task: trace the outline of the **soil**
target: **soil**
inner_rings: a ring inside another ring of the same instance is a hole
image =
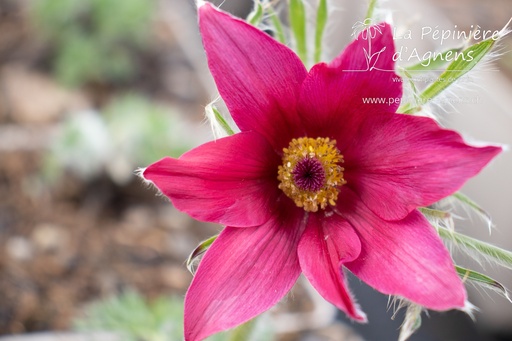
[[[71,178],[52,191],[45,190],[34,176],[37,172],[37,155],[16,153],[3,154],[0,171],[2,222],[0,264],[0,291],[3,297],[0,307],[0,334],[42,330],[63,330],[69,328],[72,318],[78,314],[84,303],[117,293],[124,289],[135,288],[149,297],[173,293],[182,295],[192,277],[183,266],[183,261],[199,240],[214,232],[199,226],[179,213],[175,212],[160,198],[151,197],[154,193],[135,180],[128,186],[118,187],[106,179],[100,179],[86,186]],[[40,187],[41,191],[35,194],[34,187]]]
[[[200,103],[207,102],[205,94],[184,55],[176,45],[171,35],[155,22],[156,39],[151,50],[140,52],[140,71],[138,77],[121,84],[90,83],[79,89],[69,90],[54,80],[48,62],[51,54],[29,23],[25,1],[0,0],[0,294],[0,335],[47,330],[66,330],[86,303],[118,293],[125,289],[135,289],[150,298],[161,295],[183,295],[192,277],[184,266],[184,261],[199,241],[218,232],[219,227],[195,222],[173,209],[171,205],[135,177],[123,185],[118,185],[104,174],[84,180],[67,171],[54,183],[49,183],[43,175],[44,157],[53,132],[69,110],[90,106],[98,109],[115,94],[131,91],[147,94],[154,100],[186,108],[182,111],[200,124],[202,112]]]

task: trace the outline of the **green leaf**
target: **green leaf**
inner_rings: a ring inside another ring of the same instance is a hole
[[[289,15],[291,30],[295,38],[296,46],[298,55],[304,64],[307,64],[307,49],[306,26],[306,16],[305,7],[302,0],[289,0]]]
[[[454,222],[453,217],[451,213],[447,211],[429,208],[422,207],[418,210],[427,218],[432,225],[436,226],[438,225],[445,228],[449,230],[454,230]]]
[[[446,211],[438,210],[424,207],[420,207],[422,208],[419,208],[420,212],[424,214],[425,216],[433,218],[442,219],[447,219],[451,218],[451,213]]]
[[[408,303],[408,306],[405,315],[404,321],[400,329],[399,341],[405,341],[420,328],[422,323],[421,314],[423,310],[422,306],[412,303]]]
[[[439,94],[455,81],[474,68],[491,49],[494,45],[496,41],[493,39],[488,39],[475,44],[469,47],[462,52],[462,58],[456,58],[441,75],[438,80],[429,86],[420,96],[422,100],[422,103],[425,103]]]
[[[488,224],[489,230],[492,228],[492,220],[490,214],[487,212],[476,203],[470,199],[470,198],[459,192],[457,192],[452,195],[453,199],[454,198],[477,214],[480,217]]]
[[[413,83],[413,78],[408,69],[400,69],[400,70],[408,81],[415,96],[419,94],[419,92],[414,82]]]
[[[402,68],[401,67],[399,71],[401,74],[402,78],[405,78],[408,82],[408,83],[412,90],[415,99],[419,98],[419,92],[413,80],[413,76],[409,73],[407,69]],[[402,103],[398,109],[397,112],[401,113],[405,113],[405,112],[404,108],[409,107],[411,107],[410,103]],[[417,108],[416,104],[412,107]],[[407,112],[410,113],[412,112]]]
[[[47,39],[51,50],[53,68],[58,79],[68,86],[78,87],[90,82],[122,82],[133,77],[137,74],[138,69],[134,59],[143,49],[148,47],[150,25],[155,9],[155,1],[139,0],[122,1],[114,0],[94,0],[86,1],[64,0],[36,0],[30,11],[34,21],[42,38]]]
[[[452,58],[452,55],[461,52],[462,48],[452,48],[440,53],[435,53],[428,59],[416,64],[409,66],[405,68],[407,71],[412,73],[420,71],[426,71],[437,70],[444,66]]]
[[[210,103],[205,107],[206,118],[210,121],[215,136],[222,135],[222,131],[228,135],[232,135],[235,133],[226,120],[214,104],[216,102],[214,101]]]
[[[198,257],[205,253],[218,236],[219,235],[215,235],[200,243],[193,251],[189,256],[186,262],[187,269],[193,274],[195,273],[194,268],[194,264]]]
[[[246,20],[252,25],[257,26],[261,21],[262,20],[264,11],[262,3],[260,1],[256,0],[254,3],[254,7],[250,14],[248,16]]]
[[[426,101],[432,99],[448,87],[449,85],[475,67],[478,63],[491,49],[495,45],[495,40],[491,39],[487,39],[487,40],[480,42],[469,47],[462,52],[462,58],[456,58],[441,75],[438,80],[432,84],[422,93],[421,97]]]
[[[475,283],[491,289],[497,291],[510,301],[512,302],[507,290],[502,284],[488,276],[475,271],[464,268],[465,267],[456,266],[456,270],[458,274],[464,281],[468,280]]]
[[[316,24],[315,39],[315,43],[314,62],[316,63],[320,62],[321,58],[322,50],[322,43],[323,35],[327,21],[328,15],[327,0],[320,0],[317,11]]]
[[[503,249],[485,242],[478,240],[448,229],[438,226],[436,226],[437,231],[441,238],[446,241],[451,242],[456,246],[462,247],[462,250],[475,252],[490,262],[498,264],[509,269],[512,269],[512,252]]]
[[[112,331],[119,335],[123,341],[135,341],[139,340],[152,341],[162,341],[183,340],[183,334],[182,320],[183,302],[181,298],[175,297],[159,297],[155,300],[149,301],[136,292],[132,291],[127,291],[115,297],[113,297],[96,302],[85,308],[84,316],[77,319],[73,323],[75,329],[83,331]]]
[[[212,109],[214,113],[215,117],[215,118],[228,135],[233,135],[234,133],[234,132],[229,125],[217,108],[214,106],[213,105]]]
[[[489,53],[496,42],[492,37],[471,46],[462,51],[458,57],[454,59],[443,73],[420,94],[418,101],[421,105],[427,103],[441,93],[447,88],[461,77],[471,70],[481,61],[483,57]],[[419,110],[410,104],[405,106],[401,109],[403,113],[412,113]]]

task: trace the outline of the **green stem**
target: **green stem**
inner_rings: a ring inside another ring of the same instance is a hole
[[[302,0],[289,0],[289,10],[290,26],[294,35],[297,49],[297,53],[300,58],[305,65],[307,65],[307,51],[306,28],[306,13],[304,4]]]
[[[374,14],[374,10],[375,10],[377,4],[377,0],[370,0],[369,6],[366,14],[366,18],[365,22],[367,22],[371,20]]]
[[[276,36],[275,37],[278,41],[284,44],[286,44],[286,38],[284,32],[284,30],[278,15],[271,7],[268,10],[269,16],[274,27]]]
[[[320,0],[317,11],[316,24],[315,41],[314,62],[319,63],[321,59],[322,51],[322,43],[323,35],[327,20],[328,16],[327,0]]]

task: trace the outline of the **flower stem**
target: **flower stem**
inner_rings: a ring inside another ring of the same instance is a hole
[[[377,0],[370,0],[369,6],[366,14],[366,18],[365,23],[366,21],[370,22],[371,18],[372,19],[377,2]]]
[[[294,35],[296,44],[297,51],[296,51],[299,57],[305,65],[307,65],[306,24],[306,15],[305,8],[304,4],[302,0],[289,0],[289,17],[291,29]]]
[[[284,30],[278,15],[273,9],[274,8],[270,7],[269,6],[268,11],[270,19],[275,31],[275,38],[280,42],[284,44],[286,44],[286,38],[284,32]]]
[[[327,20],[328,16],[327,0],[320,0],[318,5],[316,23],[315,41],[314,62],[319,63],[321,59],[322,51],[322,43],[323,35]]]

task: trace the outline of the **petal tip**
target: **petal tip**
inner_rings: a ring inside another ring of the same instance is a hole
[[[136,175],[141,179],[142,179],[144,183],[153,184],[153,176],[156,170],[158,170],[162,163],[163,162],[171,158],[167,157],[165,157],[157,161],[146,167],[140,167],[134,171],[135,175]]]
[[[199,18],[200,19],[205,16],[212,13],[213,14],[217,13],[222,12],[220,9],[210,2],[209,1],[201,0],[195,0]]]
[[[136,176],[140,179],[142,183],[146,188],[151,190],[155,192],[157,196],[161,196],[165,198],[167,198],[165,195],[155,183],[150,179],[146,177],[145,177],[144,173],[146,170],[146,168],[142,169],[139,169],[135,171]]]
[[[467,300],[464,302],[464,306],[461,308],[459,309],[468,315],[474,320],[475,318],[474,316],[475,312],[479,311],[478,307],[477,307],[471,303]]]
[[[144,184],[149,187],[153,186],[154,184],[151,180],[147,178],[145,174],[148,168],[149,167],[138,167],[134,172],[135,176],[141,180],[143,184]]]
[[[147,168],[145,167],[141,167],[137,168],[134,172],[135,175],[143,179],[144,180],[146,180],[144,176],[144,172],[145,172]]]
[[[197,9],[199,10],[206,6],[211,8],[212,7],[210,3],[206,1],[202,0],[197,0],[195,1]]]
[[[356,310],[354,316],[351,316],[353,320],[359,323],[361,323],[363,324],[368,322],[368,319],[366,314],[356,305]]]
[[[510,150],[508,145],[493,145],[495,146],[491,146],[494,150],[494,155],[496,156],[501,153],[504,152],[508,152]]]

